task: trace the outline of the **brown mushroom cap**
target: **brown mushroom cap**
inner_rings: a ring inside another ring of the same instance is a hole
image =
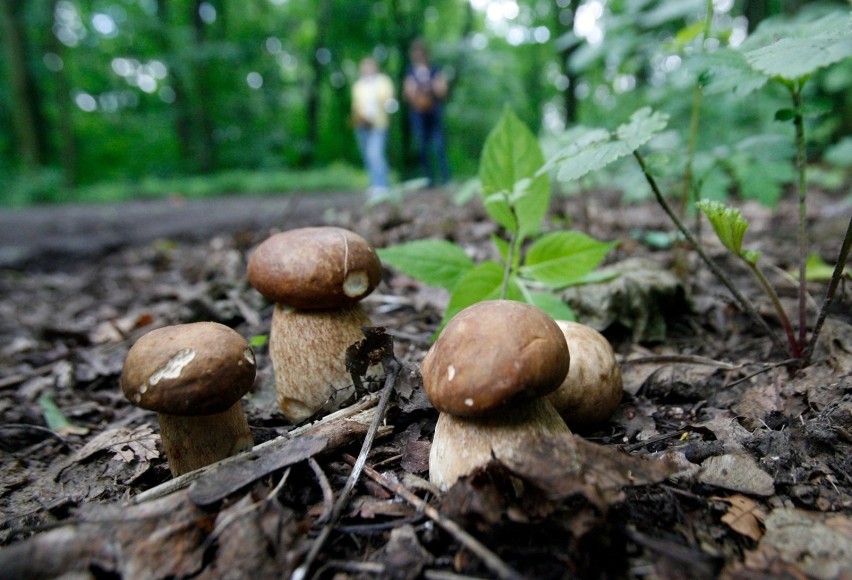
[[[375,251],[364,238],[346,229],[335,227],[311,227],[291,230],[273,235],[258,246],[251,255],[248,265],[248,278],[253,287],[273,302],[301,309],[319,309],[336,308],[354,303],[366,296],[377,286],[381,278],[381,263]]]
[[[549,394],[548,398],[569,426],[576,427],[594,425],[608,420],[620,404],[623,394],[623,383],[621,370],[612,347],[606,338],[598,331],[581,323],[560,320],[556,322],[562,331],[571,354],[571,365],[569,373],[557,390]]]
[[[253,386],[256,370],[254,354],[244,338],[229,327],[213,322],[199,322],[165,327],[151,331],[140,338],[129,351],[125,360],[120,382],[125,396],[136,406],[163,414],[184,416],[205,415],[224,412],[238,401]]]
[[[500,408],[515,399],[532,399],[546,394],[557,388],[568,373],[570,357],[564,336],[554,320],[537,307],[514,301],[494,300],[477,303],[461,311],[448,323],[422,363],[421,369],[425,391],[435,407],[440,411],[463,417],[481,416]]]

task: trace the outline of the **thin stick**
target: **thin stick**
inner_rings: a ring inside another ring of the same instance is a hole
[[[788,352],[783,343],[759,314],[749,300],[740,292],[729,278],[704,250],[700,243],[685,224],[679,218],[665,199],[655,180],[649,171],[641,154],[637,150],[632,153],[637,161],[658,202],[669,216],[678,229],[692,245],[695,250],[708,267],[728,289],[740,306],[758,326],[762,328],[765,333],[780,351]]]
[[[361,474],[374,439],[380,425],[383,421],[401,366],[394,358],[383,362],[386,374],[385,382],[373,421],[368,429],[357,460],[349,477],[332,511],[331,516],[312,545],[303,564],[296,569],[291,576],[291,580],[302,580],[306,578],[315,560],[348,504],[349,498]]]
[[[804,359],[805,364],[809,363],[833,298],[838,286],[850,252],[850,246],[852,246],[852,218],[850,218],[842,245],[828,289],[819,313],[818,318],[810,339],[805,350]]]
[[[250,461],[249,457],[255,457],[261,452],[268,449],[277,447],[290,441],[295,437],[312,431],[322,426],[351,417],[375,406],[377,400],[373,395],[353,405],[326,416],[316,422],[298,427],[275,439],[256,445],[252,449],[198,469],[186,473],[147,490],[131,498],[127,503],[136,504],[146,501],[163,497],[187,486],[210,471],[232,463]]]
[[[456,523],[443,515],[436,509],[397,481],[390,479],[368,466],[364,466],[364,473],[376,482],[405,500],[432,520],[455,538],[459,543],[479,557],[488,569],[498,578],[509,580],[517,580],[523,578],[521,574],[509,566],[487,547]]]

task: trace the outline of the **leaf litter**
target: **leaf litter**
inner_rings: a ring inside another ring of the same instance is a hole
[[[646,273],[606,286],[606,308],[579,297],[574,309],[598,314],[626,369],[624,401],[611,421],[578,436],[539,441],[524,457],[499,458],[441,495],[427,482],[429,445],[437,416],[422,393],[417,367],[441,318],[445,298],[391,269],[367,304],[375,325],[387,328],[402,368],[390,410],[348,506],[313,570],[319,576],[371,574],[399,578],[442,572],[485,576],[517,573],[529,576],[671,577],[686,563],[700,576],[781,575],[832,578],[848,569],[852,478],[852,394],[849,289],[827,325],[813,366],[795,374],[771,365],[769,341],[755,332],[706,271],[685,282],[671,278],[672,251],[637,245],[630,232],[637,227],[660,230],[659,210],[651,206],[623,207],[602,195],[588,207],[592,236],[624,242],[607,264],[616,270],[628,259],[640,260]],[[66,263],[61,268],[0,272],[0,414],[0,568],[8,577],[53,576],[90,569],[126,577],[285,577],[298,568],[311,546],[319,517],[352,471],[345,454],[357,452],[358,440],[345,439],[321,452],[302,449],[313,463],[284,461],[267,471],[249,472],[204,507],[192,502],[192,491],[177,487],[158,498],[134,503],[132,499],[170,482],[153,415],[133,409],[121,396],[117,381],[124,355],[137,338],[155,326],[211,319],[231,326],[248,338],[267,334],[271,308],[244,281],[245,257],[270,231],[212,232],[207,241],[155,243],[105,252],[96,260]],[[378,246],[421,239],[450,239],[478,259],[487,259],[493,227],[478,204],[435,203],[437,191],[407,196],[402,206],[324,212],[321,222],[357,230]],[[269,407],[272,380],[265,344],[257,341],[258,379],[246,405],[256,443],[302,434]],[[782,263],[793,247],[783,223],[795,223],[795,207],[782,205],[776,213],[746,205],[753,240],[770,260]],[[51,432],[38,400],[47,395],[63,417],[81,431]],[[577,212],[578,199],[555,199],[568,216]],[[748,274],[731,263],[744,288],[757,295]]]

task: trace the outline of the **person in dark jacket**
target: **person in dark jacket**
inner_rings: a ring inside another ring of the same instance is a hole
[[[428,177],[430,185],[446,184],[450,179],[450,171],[446,153],[445,134],[443,123],[443,104],[448,92],[447,80],[440,70],[430,63],[426,44],[418,38],[412,44],[409,51],[410,65],[406,72],[403,85],[403,97],[408,105],[411,128],[425,176]],[[437,166],[437,174],[432,162],[432,155]]]

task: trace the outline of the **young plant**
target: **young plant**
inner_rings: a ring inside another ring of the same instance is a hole
[[[803,86],[815,72],[852,56],[852,15],[834,12],[812,22],[767,21],[742,46],[701,55],[699,59],[706,67],[699,78],[705,95],[734,90],[741,98],[771,82],[784,86],[790,92],[793,108],[777,111],[776,120],[793,122],[795,129],[796,168],[799,204],[799,319],[797,336],[772,287],[757,267],[758,253],[742,249],[742,238],[748,225],[738,211],[708,202],[701,205],[726,247],[748,264],[775,305],[788,338],[787,353],[806,365],[843,267],[835,268],[830,288],[810,340],[806,342],[807,233],[806,229],[807,197],[806,160],[804,118],[820,111],[804,103]],[[594,157],[593,169],[601,168],[624,154],[633,154],[659,203],[708,266],[728,288],[739,304],[781,350],[785,348],[749,301],[703,250],[698,240],[669,205],[630,136],[637,133],[646,140],[665,125],[665,117],[644,109],[635,113],[628,126],[640,127],[640,131],[620,129],[614,134],[590,132],[588,142],[575,144],[573,149],[551,161],[564,164],[559,174],[562,179],[577,179],[586,165],[576,161]],[[760,197],[769,202],[776,201],[781,188],[770,190],[771,180],[759,178],[753,181],[764,190]],[[844,264],[849,251],[851,220],[838,263]],[[754,173],[754,166],[749,164],[744,173]],[[690,142],[696,134],[690,133]]]
[[[492,299],[511,299],[535,305],[557,319],[574,320],[574,314],[556,293],[559,289],[590,281],[593,271],[616,244],[598,241],[580,232],[560,231],[542,234],[541,227],[549,207],[551,192],[548,171],[551,167],[545,160],[537,139],[525,124],[508,107],[487,138],[480,159],[479,175],[482,199],[487,212],[502,228],[504,235],[492,237],[501,259],[475,263],[460,246],[444,240],[419,240],[377,250],[382,261],[427,284],[443,287],[451,293],[441,327],[459,311],[477,302]]]
[[[761,252],[754,250],[743,249],[742,245],[744,237],[749,225],[739,210],[728,206],[718,201],[701,200],[695,205],[708,219],[721,242],[730,252],[739,258],[749,267],[772,302],[787,336],[790,353],[794,358],[800,358],[802,354],[802,345],[795,335],[794,330],[775,290],[769,281],[757,265]]]

